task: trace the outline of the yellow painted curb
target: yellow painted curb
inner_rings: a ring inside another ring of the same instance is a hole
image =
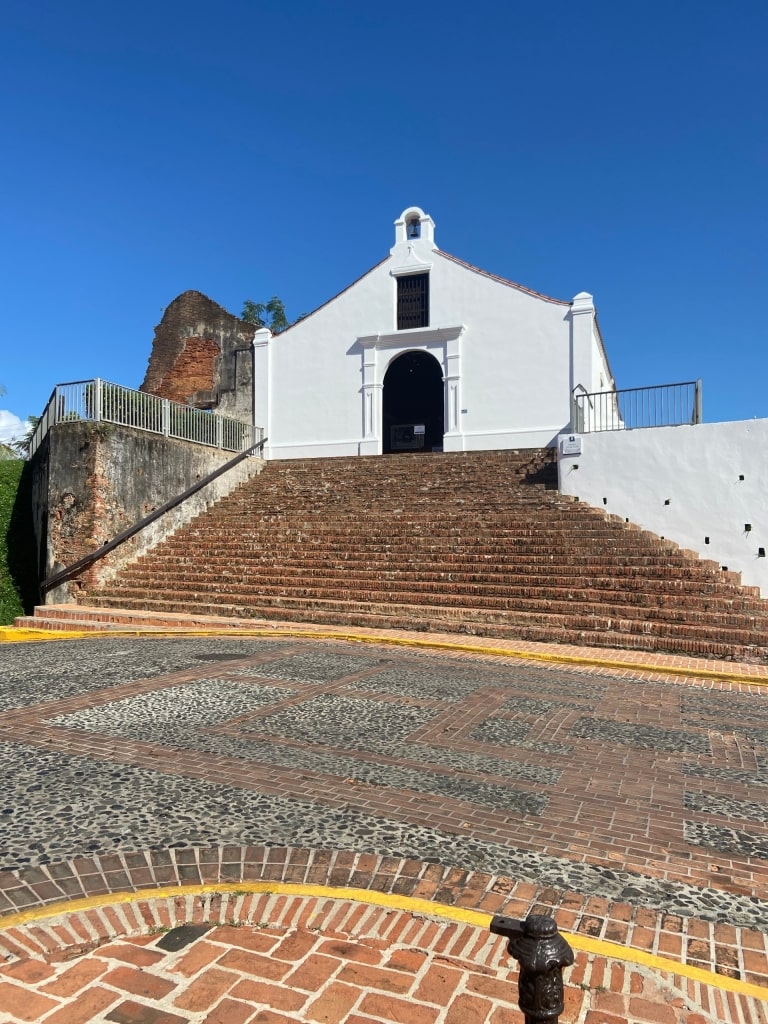
[[[268,881],[198,885],[183,885],[108,894],[52,904],[0,917],[0,931],[55,917],[66,916],[101,907],[151,900],[219,893],[255,894],[265,893],[313,898],[347,899],[354,902],[428,916],[470,925],[487,930],[492,916],[488,913],[434,902],[420,898],[374,892],[366,889]],[[768,988],[678,962],[672,959],[581,934],[562,931],[563,935],[574,949],[626,963],[637,965],[687,978],[717,989],[751,997],[768,1002]]]
[[[74,631],[36,630],[12,627],[0,627],[0,643],[108,637],[289,637],[409,647],[565,664],[610,668],[640,672],[768,686],[768,677],[717,670],[682,666],[666,666],[622,661],[617,659],[491,647],[445,641],[348,633],[335,633],[318,630],[304,630],[281,627],[273,628],[260,626],[252,629],[146,627],[134,629]]]

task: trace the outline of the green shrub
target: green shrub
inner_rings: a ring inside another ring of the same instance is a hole
[[[15,617],[30,612],[37,598],[36,564],[31,501],[31,470],[28,462],[19,459],[0,462],[0,624],[11,624]]]

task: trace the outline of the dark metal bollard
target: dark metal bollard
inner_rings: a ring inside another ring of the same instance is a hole
[[[520,962],[518,992],[519,1009],[525,1014],[525,1024],[557,1024],[559,1016],[564,1008],[564,994],[562,969],[574,963],[574,952],[558,931],[556,923],[550,916],[529,915],[524,921],[495,914],[490,925],[490,933],[508,937],[508,953]]]

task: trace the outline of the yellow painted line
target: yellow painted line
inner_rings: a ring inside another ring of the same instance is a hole
[[[618,659],[483,646],[446,641],[372,635],[258,626],[253,628],[201,628],[145,627],[134,629],[79,631],[32,630],[13,627],[0,627],[0,642],[19,642],[106,637],[251,637],[255,636],[301,638],[409,647],[565,664],[617,669],[768,686],[768,677],[749,673],[739,674],[722,670],[629,662]]]
[[[267,881],[197,885],[183,885],[106,894],[43,906],[0,917],[0,931],[51,918],[70,915],[107,906],[153,900],[221,893],[252,894],[264,893],[312,898],[333,898],[433,917],[471,925],[487,931],[492,917],[489,913],[433,902],[425,899],[378,892],[357,888]],[[562,934],[574,949],[625,963],[637,965],[687,978],[717,989],[748,996],[768,1002],[768,988],[679,962],[666,957],[577,933],[563,931]]]

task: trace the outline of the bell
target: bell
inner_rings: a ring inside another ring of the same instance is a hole
[[[416,218],[408,222],[408,239],[418,239],[420,236],[420,223]]]

